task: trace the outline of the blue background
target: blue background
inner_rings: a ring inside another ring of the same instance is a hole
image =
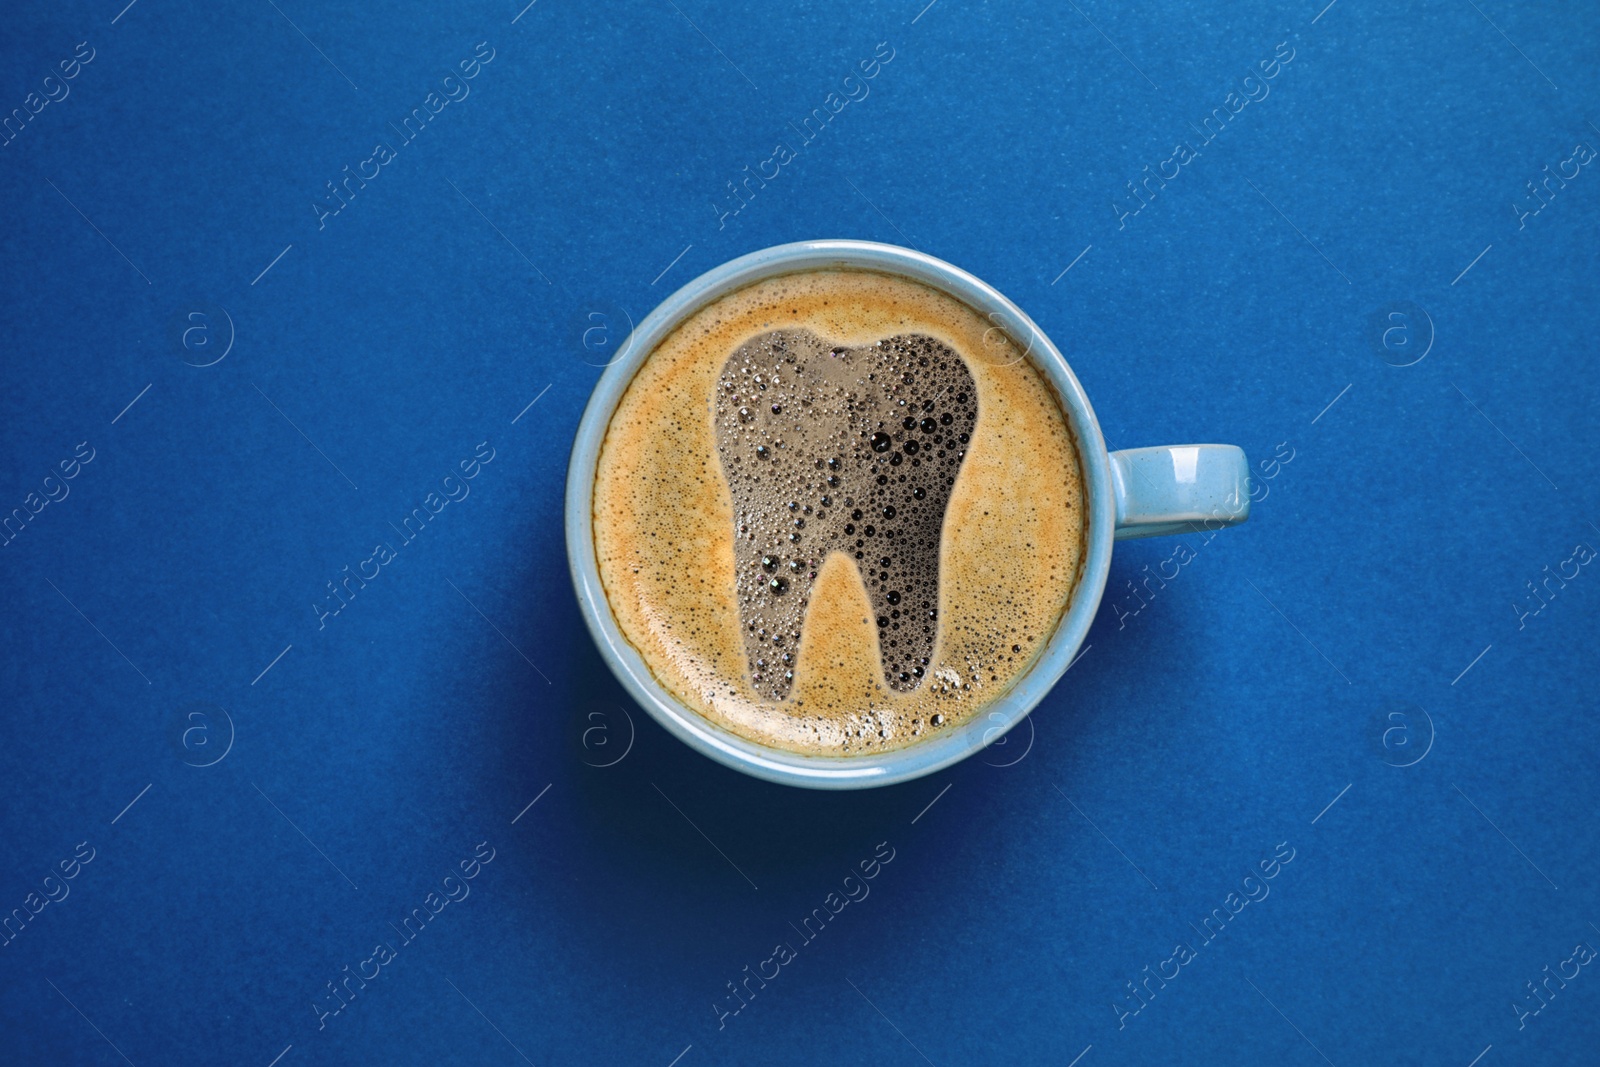
[[[1599,938],[1595,680],[1599,578],[1589,566],[1538,602],[1527,589],[1599,539],[1595,356],[1597,176],[1586,166],[1536,213],[1528,183],[1600,139],[1594,5],[1467,0],[1210,5],[803,3],[751,10],[705,0],[357,5],[100,1],[11,5],[0,45],[0,114],[10,114],[84,40],[95,58],[0,150],[0,515],[21,507],[82,441],[95,457],[0,552],[0,912],[29,918],[0,950],[0,1060],[9,1063],[648,1063],[1283,1063],[1488,1065],[1587,1061],[1600,1034],[1600,976],[1585,968],[1540,1009],[1525,985]],[[667,736],[623,696],[582,630],[564,562],[560,509],[568,447],[589,391],[627,326],[695,275],[748,250],[818,236],[911,244],[987,279],[1035,317],[1073,362],[1113,448],[1188,441],[1237,442],[1259,463],[1250,523],[1217,536],[1141,603],[1127,586],[1174,555],[1174,539],[1121,544],[1087,653],[1017,733],[947,773],[887,790],[831,796],[770,786],[716,766]],[[455,101],[320,230],[315,203],[482,41],[495,56]],[[483,841],[495,859],[337,1016],[312,1007]],[[767,157],[882,41],[895,57],[780,175],[725,220],[727,184]],[[336,616],[327,592],[485,440],[494,460]],[[1125,184],[1153,169],[1283,41],[1293,61],[1136,215]],[[810,945],[792,931],[882,841],[895,858]],[[1191,931],[1285,841],[1295,856],[1208,946]],[[720,1029],[714,1003],[786,940],[799,956]],[[1199,953],[1135,1015],[1128,987],[1184,941]],[[27,901],[82,841],[95,857],[31,919]]]

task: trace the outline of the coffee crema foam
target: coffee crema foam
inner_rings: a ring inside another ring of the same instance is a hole
[[[592,501],[595,550],[605,596],[623,634],[667,691],[710,721],[755,742],[797,753],[846,756],[903,747],[979,714],[1029,668],[1063,616],[1081,568],[1085,517],[1077,446],[1051,388],[1002,332],[958,300],[907,279],[870,270],[806,271],[764,280],[714,301],[679,325],[646,359],[617,406],[601,446]]]

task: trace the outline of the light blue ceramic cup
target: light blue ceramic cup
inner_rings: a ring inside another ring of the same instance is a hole
[[[669,731],[696,750],[728,766],[780,784],[825,789],[854,789],[904,782],[948,766],[995,742],[1028,715],[1068,668],[1088,632],[1104,591],[1114,540],[1232,526],[1249,517],[1248,462],[1239,447],[1213,444],[1158,447],[1108,452],[1088,397],[1059,351],[1031,319],[992,287],[958,268],[920,252],[894,246],[850,240],[824,240],[776,246],[735,259],[687,283],[638,324],[598,382],[580,423],[569,466],[565,504],[565,528],[570,567],[582,614],[607,663],[638,703]],[[896,751],[850,757],[807,756],[757,744],[719,727],[675,699],[657,679],[617,626],[601,584],[593,541],[592,495],[600,447],[614,411],[632,378],[661,340],[690,315],[728,293],[773,276],[820,269],[864,269],[903,276],[950,295],[974,309],[1029,359],[1055,392],[1076,440],[1085,485],[1087,525],[1080,576],[1066,612],[1033,665],[1010,689],[963,722]]]

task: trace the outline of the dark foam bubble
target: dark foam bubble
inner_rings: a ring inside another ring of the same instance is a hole
[[[737,597],[752,686],[758,694],[781,701],[792,687],[804,615],[822,562],[834,550],[855,562],[872,604],[886,683],[895,690],[907,693],[920,685],[932,658],[938,623],[940,546],[946,507],[977,419],[977,391],[970,371],[960,356],[944,343],[922,334],[901,334],[858,348],[831,344],[808,330],[776,330],[748,339],[728,357],[716,386],[715,415],[717,450],[733,501]]]

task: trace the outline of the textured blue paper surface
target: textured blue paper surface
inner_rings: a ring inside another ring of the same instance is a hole
[[[12,4],[0,44],[0,520],[0,1063],[678,1063],[1057,1063],[1523,1064],[1591,1062],[1600,1031],[1595,655],[1600,588],[1595,375],[1599,19],[1592,4],[1449,0],[1416,4],[929,4],[506,4]],[[1204,441],[1241,444],[1258,466],[1251,521],[1223,534],[1122,544],[1085,655],[1017,733],[949,772],[889,790],[831,796],[764,785],[690,753],[623,697],[582,628],[566,572],[560,509],[568,446],[589,391],[629,324],[702,270],[766,245],[823,236],[909,244],[973,272],[1013,298],[1057,341],[1090,394],[1111,448]]]

